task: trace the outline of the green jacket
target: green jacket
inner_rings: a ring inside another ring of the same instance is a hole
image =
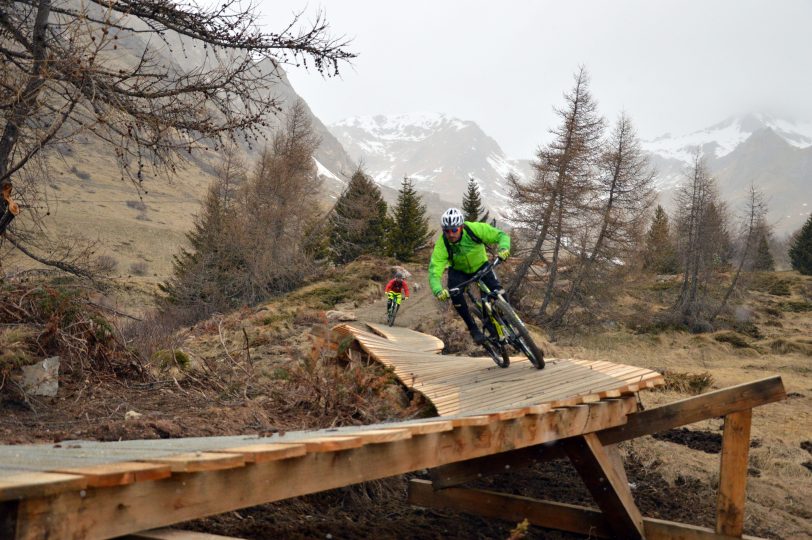
[[[432,292],[436,295],[442,291],[442,276],[446,268],[451,266],[456,270],[469,274],[475,273],[488,259],[485,247],[486,244],[498,244],[499,250],[510,249],[510,238],[508,234],[486,223],[465,221],[465,223],[480,239],[483,243],[476,243],[463,228],[462,238],[455,244],[450,243],[453,254],[453,267],[450,263],[449,255],[441,232],[436,240],[429,267],[429,284]]]

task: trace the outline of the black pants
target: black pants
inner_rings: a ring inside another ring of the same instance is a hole
[[[461,290],[457,293],[451,295],[452,304],[464,321],[470,333],[473,334],[479,330],[472,317],[463,291]],[[449,267],[447,282],[448,289],[455,288],[461,283],[471,278],[475,274],[468,274]],[[492,270],[482,277],[484,282],[491,290],[501,289],[501,286],[494,272]]]

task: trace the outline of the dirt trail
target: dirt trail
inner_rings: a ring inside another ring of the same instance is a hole
[[[411,293],[409,300],[403,300],[394,325],[414,329],[419,323],[429,320],[438,320],[446,306],[435,299],[428,285],[427,270],[414,270],[410,268],[411,276],[407,281]],[[382,324],[386,324],[386,296],[382,293],[380,298],[373,303],[360,306],[354,310],[358,320]]]

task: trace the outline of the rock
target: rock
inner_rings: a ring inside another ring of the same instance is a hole
[[[328,321],[335,322],[342,322],[357,321],[357,316],[353,312],[334,310],[330,310],[325,313],[325,315]]]
[[[133,410],[131,410],[126,412],[124,416],[126,421],[132,420],[136,420],[144,415]]]
[[[396,265],[391,267],[391,270],[393,277],[396,273],[400,272],[407,280],[412,277],[412,275],[405,267]]]
[[[20,383],[21,388],[26,394],[53,397],[57,395],[58,389],[58,377],[60,361],[60,356],[55,356],[44,360],[33,365],[22,367],[22,377]]]

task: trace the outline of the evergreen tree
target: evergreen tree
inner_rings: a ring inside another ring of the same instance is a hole
[[[429,220],[426,214],[426,206],[421,197],[416,191],[410,178],[404,177],[399,191],[397,204],[395,208],[390,230],[388,236],[392,255],[401,261],[408,261],[412,259],[416,251],[426,246],[432,236],[432,232],[429,227]]]
[[[812,275],[812,214],[807,220],[799,232],[795,236],[789,251],[792,268],[804,275]]]
[[[467,187],[467,191],[463,198],[462,205],[462,210],[465,221],[474,222],[480,221],[487,222],[489,214],[485,209],[482,204],[479,187],[476,181],[473,177],[469,177]]]
[[[303,104],[298,101],[288,113],[285,125],[275,135],[270,146],[263,151],[251,175],[247,175],[242,164],[232,150],[226,149],[218,169],[217,181],[211,186],[200,216],[195,221],[193,230],[187,235],[190,247],[181,251],[174,259],[173,276],[160,287],[166,295],[164,308],[173,308],[179,318],[189,322],[203,318],[214,312],[232,309],[240,305],[253,303],[296,286],[312,269],[311,231],[318,221],[318,208],[312,204],[313,197],[321,190],[312,155],[319,142]]]
[[[668,274],[675,273],[678,269],[678,261],[676,251],[671,239],[669,220],[667,214],[660,204],[658,205],[650,228],[645,238],[644,268],[653,272],[664,274]]]
[[[330,216],[330,248],[332,260],[337,264],[344,264],[353,260],[363,254],[382,254],[386,252],[387,204],[383,199],[379,187],[359,168],[352,176],[348,185],[339,198]]]
[[[753,265],[753,269],[757,271],[774,271],[775,267],[774,260],[770,250],[766,231],[762,230],[759,236],[756,247],[756,251],[754,255]]]
[[[173,275],[158,286],[165,295],[164,308],[172,306],[180,308],[176,314],[185,322],[193,322],[225,308],[235,307],[234,298],[240,296],[236,268],[244,268],[246,263],[235,244],[229,241],[235,230],[235,225],[229,199],[227,183],[220,177],[210,187],[201,214],[195,218],[193,229],[186,234],[189,247],[181,249],[178,255],[173,256]]]

